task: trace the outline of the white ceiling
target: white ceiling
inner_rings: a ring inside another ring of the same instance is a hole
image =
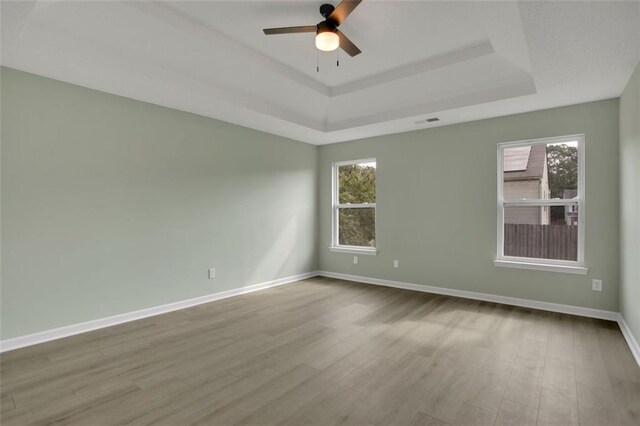
[[[296,25],[313,25],[322,19],[317,9],[323,1],[218,1],[133,2],[59,1],[2,2],[2,65],[128,97],[207,116],[315,144],[323,144],[610,98],[619,96],[640,57],[640,1],[617,2],[363,1],[340,28],[364,51],[353,59],[340,52],[340,67],[335,67],[336,53],[319,52],[320,72],[316,72],[316,51],[312,33],[265,37],[261,28]],[[439,116],[439,123],[424,123],[424,118]]]

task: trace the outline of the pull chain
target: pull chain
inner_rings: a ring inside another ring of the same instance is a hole
[[[317,72],[319,72],[319,53],[317,48],[316,50],[316,58]]]
[[[338,68],[340,63],[339,60],[339,50],[341,49],[337,48],[336,51],[336,60],[337,66]]]

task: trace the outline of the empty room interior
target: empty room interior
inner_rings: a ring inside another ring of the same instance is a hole
[[[384,0],[138,1],[2,0],[0,4],[1,267],[0,359],[1,425],[363,425],[640,425],[640,1],[398,1]]]

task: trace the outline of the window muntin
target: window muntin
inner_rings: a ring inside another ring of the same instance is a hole
[[[503,143],[498,145],[498,235],[497,260],[528,263],[584,267],[584,135],[569,136],[518,142]]]
[[[364,159],[354,161],[338,162],[333,165],[333,214],[332,247],[337,248],[351,248],[368,251],[375,251],[376,243],[375,217],[376,209],[376,159]]]

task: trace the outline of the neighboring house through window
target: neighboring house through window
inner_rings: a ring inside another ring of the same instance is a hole
[[[504,182],[503,187],[505,199],[549,199],[548,172],[547,168],[546,145],[533,145],[510,147],[504,147]],[[549,224],[550,218],[548,206],[532,207],[505,207],[505,223]]]
[[[515,142],[498,144],[498,228],[496,265],[502,266],[561,271],[575,273],[587,273],[584,264],[584,151],[582,135]]]
[[[332,243],[331,250],[368,254],[376,254],[376,159],[365,159],[333,163],[332,170],[332,194],[333,202],[332,225]]]

